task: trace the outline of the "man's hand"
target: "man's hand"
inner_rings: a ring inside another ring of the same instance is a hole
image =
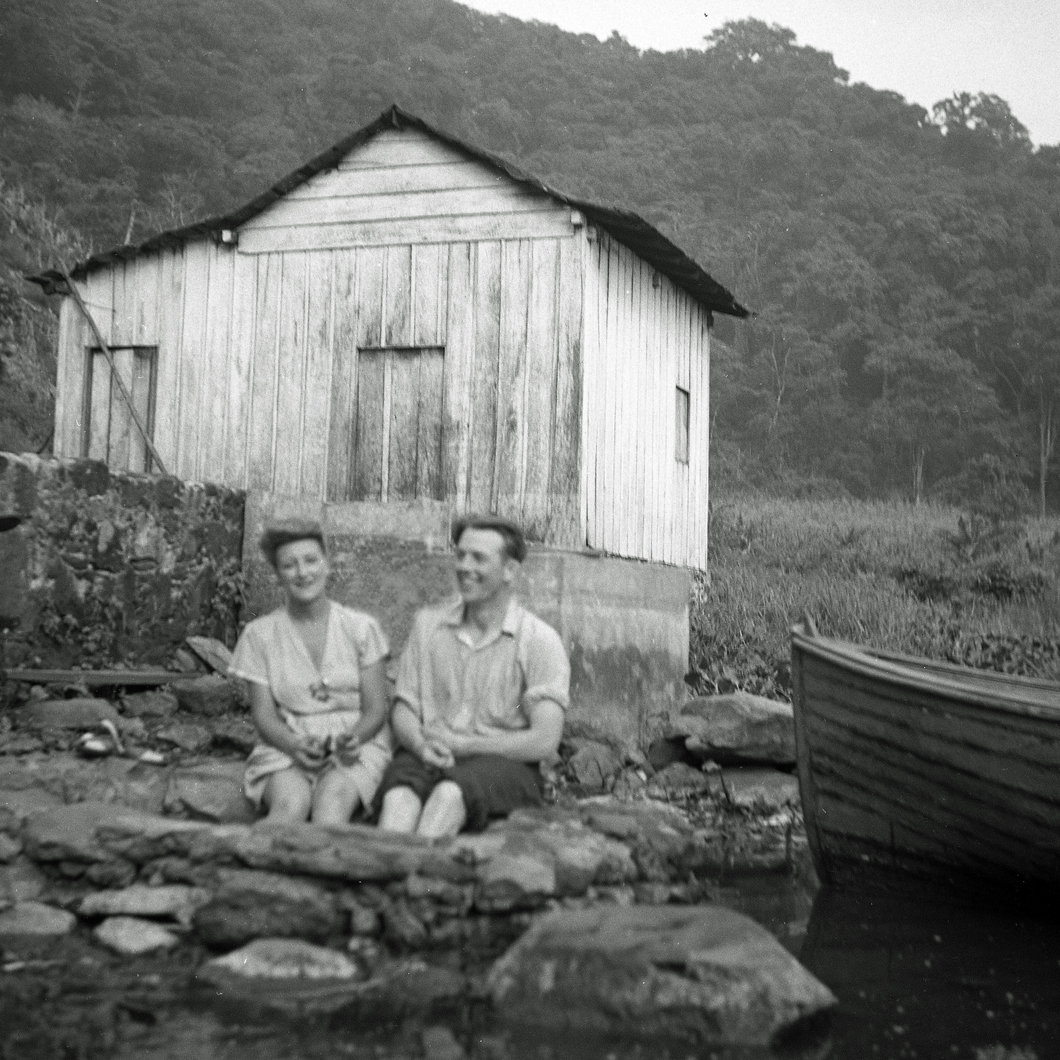
[[[455,763],[454,752],[445,743],[433,736],[425,736],[421,745],[418,749],[418,754],[424,764],[442,769],[451,768]]]
[[[455,759],[476,753],[476,749],[474,745],[475,736],[454,730],[443,723],[438,722],[430,727],[429,733],[425,733],[434,743],[447,749]]]

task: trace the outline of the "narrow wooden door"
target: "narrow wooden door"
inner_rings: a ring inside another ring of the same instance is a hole
[[[439,347],[375,348],[358,350],[354,444],[349,493],[349,499],[388,502],[420,498],[443,499],[443,380],[444,350]]]

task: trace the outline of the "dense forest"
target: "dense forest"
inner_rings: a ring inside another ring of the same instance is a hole
[[[696,48],[671,53],[641,52],[616,35],[605,41],[503,16],[486,16],[447,0],[166,0],[5,0],[0,50],[0,448],[39,448],[48,445],[55,311],[20,278],[24,273],[237,206],[393,102],[575,195],[635,210],[684,247],[756,314],[749,322],[717,321],[712,393],[714,481],[796,492],[993,500],[1043,506],[1060,498],[1052,480],[1060,422],[1060,146],[1035,146],[1004,100],[971,89],[925,109],[851,80],[826,53],[799,44],[791,31],[754,20],[728,23]]]

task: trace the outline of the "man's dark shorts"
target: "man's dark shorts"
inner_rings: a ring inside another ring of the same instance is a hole
[[[474,831],[482,830],[491,818],[505,817],[518,807],[540,805],[543,800],[544,782],[539,765],[515,761],[496,755],[475,755],[460,759],[452,768],[443,769],[424,763],[407,749],[399,749],[385,771],[376,795],[375,806],[380,809],[386,792],[396,787],[409,787],[424,803],[435,786],[443,780],[452,781],[460,788],[467,812],[466,830]]]

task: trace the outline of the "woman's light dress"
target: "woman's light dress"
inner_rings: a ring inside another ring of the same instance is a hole
[[[330,601],[321,665],[318,669],[286,610],[282,607],[249,623],[238,640],[229,671],[233,676],[267,687],[275,700],[281,718],[297,734],[316,738],[339,737],[350,731],[361,718],[360,688],[362,670],[388,657],[389,645],[375,618]],[[355,783],[365,806],[370,805],[392,751],[389,725],[385,725],[371,740],[360,746],[356,763],[346,766],[333,760],[324,768],[345,770]],[[299,768],[312,784],[326,771],[303,771],[289,755],[262,741],[252,750],[244,776],[244,792],[259,807],[269,775],[290,768]]]

